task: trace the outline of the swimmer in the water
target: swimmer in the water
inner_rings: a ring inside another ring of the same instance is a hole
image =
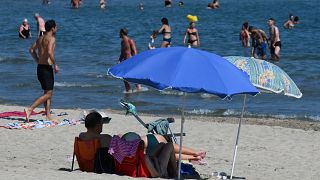
[[[165,7],[171,7],[172,3],[172,1],[170,0],[165,0],[164,3],[165,3]]]
[[[25,18],[22,23],[19,29],[19,37],[23,39],[31,38],[31,32],[30,27],[28,23],[28,20]]]
[[[106,7],[106,3],[105,0],[100,0],[99,4],[101,9],[104,9]]]
[[[292,29],[293,28],[295,24],[294,23],[294,16],[291,14],[289,14],[289,18],[288,19],[284,24],[285,25],[283,25],[285,29]]]
[[[218,0],[213,0],[213,2],[208,4],[208,8],[213,9],[218,9],[220,7],[219,2]]]

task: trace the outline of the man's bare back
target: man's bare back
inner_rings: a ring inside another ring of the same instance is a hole
[[[54,59],[55,58],[49,57],[54,55],[55,41],[55,37],[54,37],[46,35],[39,37],[35,44],[30,48],[33,50],[37,50],[37,58],[35,58],[36,62],[39,64],[51,65],[54,64]]]

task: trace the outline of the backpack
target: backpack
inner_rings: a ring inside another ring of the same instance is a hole
[[[95,155],[94,164],[94,172],[97,173],[101,174],[102,173],[115,174],[115,161],[113,157],[108,152],[109,149],[106,147],[104,148],[99,148],[96,153]]]
[[[184,179],[200,179],[200,175],[195,169],[192,164],[182,163],[181,164],[181,174]]]

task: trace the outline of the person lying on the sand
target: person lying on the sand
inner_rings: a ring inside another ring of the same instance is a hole
[[[174,147],[172,143],[158,143],[154,148],[153,152],[148,154],[144,154],[144,162],[149,172],[151,176],[151,177],[158,178],[158,177],[165,178],[176,178],[178,169],[177,170],[177,165],[174,151]],[[141,137],[137,134],[133,132],[128,132],[121,137],[121,139],[126,141],[127,142],[133,142],[139,140],[141,141]]]
[[[164,136],[157,134],[147,134],[146,136],[142,136],[141,139],[144,141],[145,145],[145,153],[148,154],[152,154],[157,145],[161,143],[168,143],[168,142]],[[188,147],[182,146],[182,160],[187,160],[199,162],[200,164],[204,162],[202,161],[206,155],[206,153],[207,152],[198,150],[198,151],[192,149]],[[176,158],[177,159],[179,159],[179,155],[180,145],[178,144],[173,143],[174,150]]]
[[[87,132],[82,132],[79,134],[79,138],[82,140],[90,140],[99,139],[100,141],[101,147],[109,147],[112,137],[108,134],[101,134],[103,127],[103,121],[102,117],[98,112],[94,111],[91,111],[85,118],[85,127],[87,128]]]

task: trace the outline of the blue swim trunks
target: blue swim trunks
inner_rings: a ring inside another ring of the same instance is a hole
[[[266,55],[267,43],[266,42],[262,42],[259,46],[258,44],[256,51],[257,49],[257,55],[260,56],[265,56]]]

